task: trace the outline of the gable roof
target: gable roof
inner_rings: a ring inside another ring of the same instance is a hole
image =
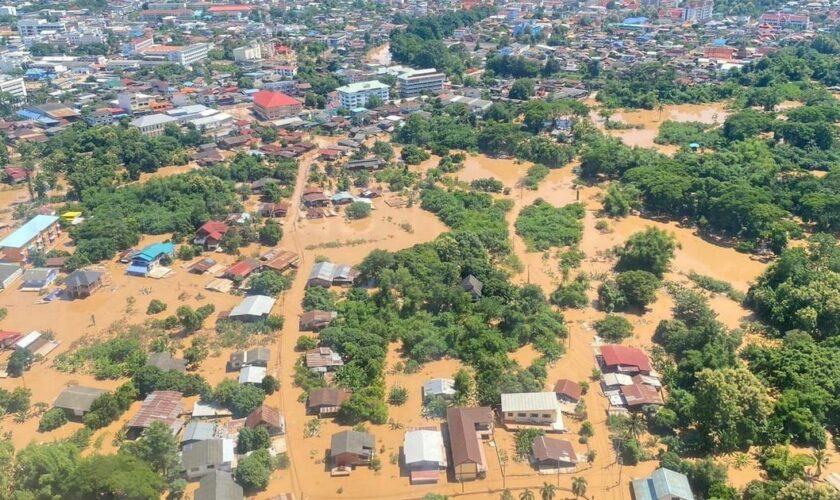
[[[81,270],[81,269],[73,272],[67,276],[64,282],[66,286],[74,287],[87,286],[94,284],[100,280],[102,276],[102,272],[87,270]]]
[[[531,393],[513,393],[501,395],[501,411],[506,412],[549,411],[553,411],[558,409],[558,404],[556,396],[553,392],[533,392]]]
[[[231,463],[233,460],[234,450],[233,441],[229,439],[207,439],[209,440],[198,441],[184,446],[182,456],[183,465],[187,469],[213,464],[218,464]]]
[[[619,345],[603,345],[601,348],[601,353],[605,365],[609,367],[626,366],[636,367],[641,371],[653,371],[650,362],[646,354],[641,349]]]
[[[370,456],[374,445],[374,439],[372,435],[366,432],[350,431],[342,431],[333,435],[331,439],[330,456],[333,457],[345,453],[350,453],[365,456]]]
[[[492,411],[489,407],[467,408],[452,408],[447,409],[447,425],[453,462],[455,466],[467,463],[482,464],[481,447],[476,432],[476,423],[492,423],[493,419]]]
[[[563,395],[575,400],[579,400],[582,394],[582,389],[579,383],[566,379],[561,379],[556,382],[554,389],[555,394]]]
[[[647,500],[672,499],[693,500],[694,496],[691,490],[687,477],[683,474],[671,470],[666,468],[659,468],[653,472],[649,478],[645,479],[634,480],[632,484],[635,500]]]
[[[243,488],[235,482],[229,472],[215,470],[202,477],[199,482],[199,486],[194,495],[194,500],[242,500],[244,497]]]
[[[229,317],[248,316],[263,316],[269,314],[275,303],[275,299],[274,298],[262,295],[250,295],[244,299],[230,312]]]
[[[352,392],[346,389],[328,388],[322,388],[320,389],[316,389],[310,392],[307,403],[307,408],[316,408],[321,406],[334,407],[340,406],[345,401],[349,398]]]
[[[419,462],[432,462],[440,464],[445,462],[445,458],[442,435],[438,430],[431,430],[421,429],[405,432],[403,448],[405,457],[405,462],[407,465]]]
[[[577,456],[570,441],[537,436],[532,443],[532,450],[535,458],[539,461],[543,461],[547,460],[569,462],[577,462]]]
[[[278,409],[265,404],[262,404],[261,406],[253,410],[246,418],[244,426],[250,428],[256,427],[260,425],[266,425],[284,430],[285,428],[285,419],[280,413]]]
[[[262,90],[254,94],[253,99],[254,104],[263,108],[271,108],[289,106],[296,106],[301,105],[300,101],[289,96],[281,92],[266,90]]]
[[[179,418],[183,410],[181,402],[182,396],[181,392],[171,391],[156,391],[149,394],[143,402],[141,407],[137,414],[130,420],[128,426],[135,428],[139,427],[144,428],[148,427],[154,422],[161,422],[169,426],[174,432],[181,428],[183,421]]]
[[[60,408],[68,410],[86,412],[90,410],[92,404],[96,399],[107,391],[102,389],[79,386],[71,386],[66,388],[59,394],[52,407]]]
[[[22,226],[0,241],[0,247],[19,248],[26,246],[30,241],[59,220],[59,216],[45,215],[36,215]]]

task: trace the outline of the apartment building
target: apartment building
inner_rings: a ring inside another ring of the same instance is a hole
[[[63,21],[51,22],[41,18],[37,19],[23,19],[18,22],[18,28],[20,36],[25,38],[30,37],[36,37],[48,33],[64,33],[67,31],[65,23]]]
[[[4,92],[12,95],[22,102],[27,98],[27,93],[23,78],[21,77],[14,78],[0,74],[0,92]]]
[[[259,60],[263,58],[260,44],[256,43],[253,44],[233,49],[233,54],[234,60],[238,62]]]
[[[413,97],[425,93],[437,94],[443,90],[443,86],[447,76],[433,68],[429,68],[409,71],[398,76],[399,91],[401,97]]]
[[[153,97],[147,94],[136,92],[124,92],[119,94],[118,95],[118,103],[119,107],[128,112],[133,113],[142,113],[150,110]]]
[[[683,21],[690,22],[704,22],[710,20],[713,14],[714,4],[714,0],[701,0],[699,1],[692,1],[686,4],[683,10]]]
[[[140,117],[130,122],[130,126],[137,128],[141,133],[147,136],[158,136],[164,133],[166,125],[171,124],[177,125],[178,119],[165,114],[153,114]]]
[[[358,108],[366,106],[370,98],[375,96],[386,102],[390,99],[389,86],[375,80],[371,81],[359,82],[340,87],[337,90],[339,94],[341,106],[348,109]]]
[[[207,58],[210,48],[209,44],[203,43],[198,43],[181,47],[177,50],[172,51],[168,55],[169,60],[183,66],[189,66],[197,62],[199,62]]]

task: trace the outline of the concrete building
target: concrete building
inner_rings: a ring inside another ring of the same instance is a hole
[[[142,113],[150,110],[152,101],[154,100],[152,96],[147,94],[136,92],[123,92],[119,94],[117,99],[119,107],[124,110],[131,113]]]
[[[183,66],[188,66],[201,61],[207,58],[210,48],[209,44],[203,43],[198,43],[181,47],[177,50],[172,51],[168,53],[168,57],[169,61],[174,62]]]
[[[375,96],[379,98],[383,103],[389,100],[390,94],[388,86],[376,80],[354,83],[340,87],[337,89],[342,107],[348,109],[358,108],[366,106],[370,98]]]
[[[254,94],[253,99],[254,112],[261,118],[265,120],[274,120],[284,118],[298,114],[302,111],[303,107],[301,102],[281,92],[277,92],[268,90],[262,90]]]
[[[3,260],[9,262],[25,262],[31,251],[45,249],[53,245],[61,232],[59,221],[59,217],[48,215],[38,215],[0,241],[0,249],[3,253]]]
[[[67,31],[65,23],[63,21],[51,22],[41,18],[37,19],[23,19],[18,22],[18,28],[20,36],[24,38],[36,37],[50,33],[56,33],[61,34]]]
[[[696,1],[692,1],[686,4],[683,10],[683,16],[682,20],[686,22],[704,22],[710,20],[713,14],[714,4],[714,0],[700,0]]]
[[[514,429],[523,426],[528,427],[532,426],[546,429],[550,432],[559,432],[565,430],[560,406],[554,392],[536,392],[534,393],[514,393],[501,395],[501,418],[506,427]]]
[[[433,68],[408,71],[398,76],[399,91],[401,97],[413,97],[425,93],[437,94],[443,90],[443,86],[447,76]]]
[[[22,102],[27,99],[27,93],[23,77],[14,78],[3,75],[5,76],[0,76],[0,92],[5,92],[12,95]]]
[[[17,17],[17,10],[15,6],[0,6],[0,16],[9,17]]]
[[[234,60],[238,62],[259,60],[263,58],[261,47],[257,42],[253,44],[233,49],[233,54]]]
[[[177,125],[178,121],[176,118],[163,114],[153,114],[140,117],[130,122],[131,126],[136,128],[143,134],[151,137],[162,135],[164,132],[166,125],[171,124]]]

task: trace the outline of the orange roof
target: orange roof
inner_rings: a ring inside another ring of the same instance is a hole
[[[207,12],[249,12],[251,9],[251,7],[247,5],[216,5],[209,8]]]
[[[296,106],[301,105],[300,101],[280,92],[266,90],[262,90],[254,94],[253,101],[255,105],[264,108],[272,108],[288,106]]]

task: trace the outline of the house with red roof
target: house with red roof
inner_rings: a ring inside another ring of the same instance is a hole
[[[604,345],[600,347],[601,353],[601,358],[600,360],[603,372],[608,373],[621,373],[631,375],[639,374],[648,375],[653,371],[652,366],[648,357],[641,349],[619,345]]]
[[[303,108],[303,104],[298,100],[283,93],[269,90],[262,90],[254,94],[253,100],[254,108],[254,112],[261,118],[265,120],[275,120],[295,115],[301,112]]]
[[[224,273],[224,277],[230,279],[238,279],[243,280],[256,270],[260,269],[261,265],[261,262],[252,258],[246,258],[230,266]]]
[[[214,250],[218,247],[229,227],[225,222],[211,220],[202,225],[197,231],[193,244],[205,246],[208,250]]]
[[[4,169],[5,178],[8,183],[13,184],[18,184],[23,182],[27,179],[28,175],[27,171],[24,168],[15,166],[6,166]]]

